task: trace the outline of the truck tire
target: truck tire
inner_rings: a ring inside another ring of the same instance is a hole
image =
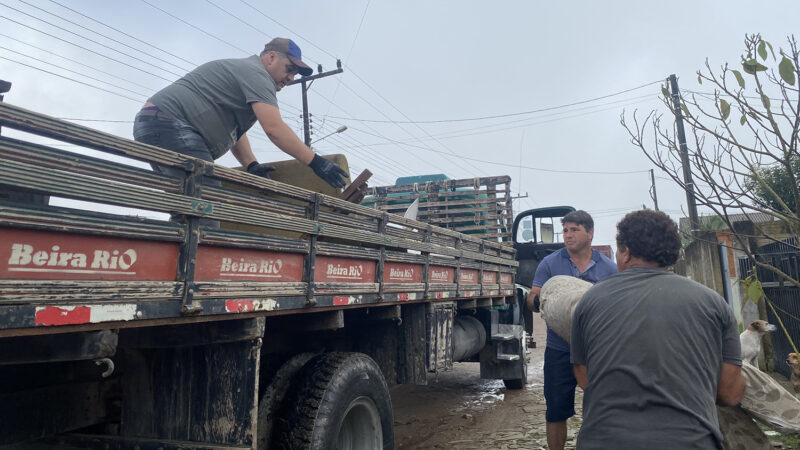
[[[303,366],[317,354],[308,352],[294,355],[280,367],[267,387],[259,402],[257,421],[257,450],[268,450],[275,447],[272,445],[272,433],[274,425],[277,419],[277,414],[291,386],[296,378],[297,373],[301,370]]]
[[[279,438],[283,448],[314,450],[342,450],[393,449],[394,442],[392,405],[387,386],[379,367],[369,356],[359,353],[332,352],[315,357],[305,365],[298,376],[297,385],[293,386],[291,395],[287,400],[284,419],[279,422]]]

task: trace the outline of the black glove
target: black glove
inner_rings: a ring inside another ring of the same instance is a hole
[[[540,311],[540,300],[539,295],[536,295],[534,298],[533,303],[533,307],[532,311],[536,313],[539,313]]]
[[[255,161],[249,164],[246,169],[248,173],[270,179],[269,173],[275,170],[274,166],[270,166],[265,164],[260,164]]]
[[[335,188],[341,188],[345,186],[345,178],[349,176],[348,173],[343,170],[336,164],[316,154],[308,166],[315,172],[315,174]]]

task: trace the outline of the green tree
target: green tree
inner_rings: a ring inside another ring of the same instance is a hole
[[[791,211],[797,211],[796,204],[796,199],[793,195],[792,182],[785,167],[780,165],[772,165],[758,168],[758,176],[751,176],[746,182],[746,186],[750,189],[754,190],[754,194],[763,206],[773,209],[777,209],[781,208],[781,201],[788,206]],[[800,159],[796,158],[792,158],[790,162],[791,172],[793,173],[795,181],[800,180]],[[759,177],[770,188],[768,189],[758,182]],[[776,194],[780,201],[777,200],[773,197],[772,192]]]
[[[681,110],[685,120],[689,153],[689,169],[694,180],[693,190],[698,204],[707,207],[724,220],[727,227],[738,233],[731,221],[731,215],[765,213],[784,223],[794,236],[800,236],[800,202],[798,137],[800,133],[800,91],[797,87],[798,74],[798,45],[793,35],[787,38],[785,48],[777,48],[757,34],[745,36],[745,51],[736,65],[723,64],[715,70],[707,59],[703,68],[697,72],[697,81],[701,86],[694,92],[683,89],[679,97]],[[622,112],[621,123],[631,136],[631,141],[664,173],[685,190],[689,188],[685,183],[679,145],[674,126],[674,109],[667,85],[662,87],[663,101],[672,113],[666,119],[657,111],[652,111],[643,118],[635,111],[628,117]],[[780,277],[798,286],[800,282],[770,265],[755,260],[749,248],[745,248],[756,265],[776,273]],[[780,237],[766,234],[758,237],[779,241]],[[739,242],[748,242],[750,237],[738,234]]]

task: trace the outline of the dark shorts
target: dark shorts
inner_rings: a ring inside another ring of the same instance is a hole
[[[189,124],[177,119],[148,114],[146,115],[139,113],[134,120],[133,135],[136,141],[156,146],[189,156],[211,162],[215,161],[202,135]],[[186,170],[153,164],[152,167],[155,172],[174,177],[181,178],[186,177]],[[200,225],[212,228],[219,228],[219,222],[211,219],[200,219]],[[222,184],[217,180],[207,180],[203,183],[210,186],[219,186]],[[173,215],[171,220],[182,223],[182,216]]]
[[[573,366],[570,361],[570,353],[546,347],[545,351],[544,364],[544,392],[546,403],[546,422],[562,422],[575,415],[574,403],[577,381],[574,375]]]

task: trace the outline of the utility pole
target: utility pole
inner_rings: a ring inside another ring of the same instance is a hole
[[[699,229],[699,223],[691,171],[688,154],[688,148],[686,140],[683,122],[682,111],[680,105],[680,98],[676,75],[672,74],[669,78],[671,89],[671,93],[676,121],[677,135],[680,147],[681,162],[682,162],[685,187],[687,199],[687,204],[691,226],[691,232],[694,237]]]
[[[9,92],[9,91],[11,87],[12,83],[4,80],[0,80],[0,102],[2,102],[4,98],[3,94]]]
[[[650,195],[654,202],[654,207],[655,211],[658,211],[657,195],[656,190],[654,175],[654,170],[650,168],[649,173],[650,171],[651,182]]]
[[[302,94],[303,113],[304,135],[304,141],[306,145],[310,147],[311,143],[311,129],[308,109],[307,92],[314,80],[341,73],[343,72],[341,61],[337,59],[337,69],[323,73],[322,72],[322,66],[318,64],[318,74],[300,78],[288,84],[291,85],[301,82]]]

